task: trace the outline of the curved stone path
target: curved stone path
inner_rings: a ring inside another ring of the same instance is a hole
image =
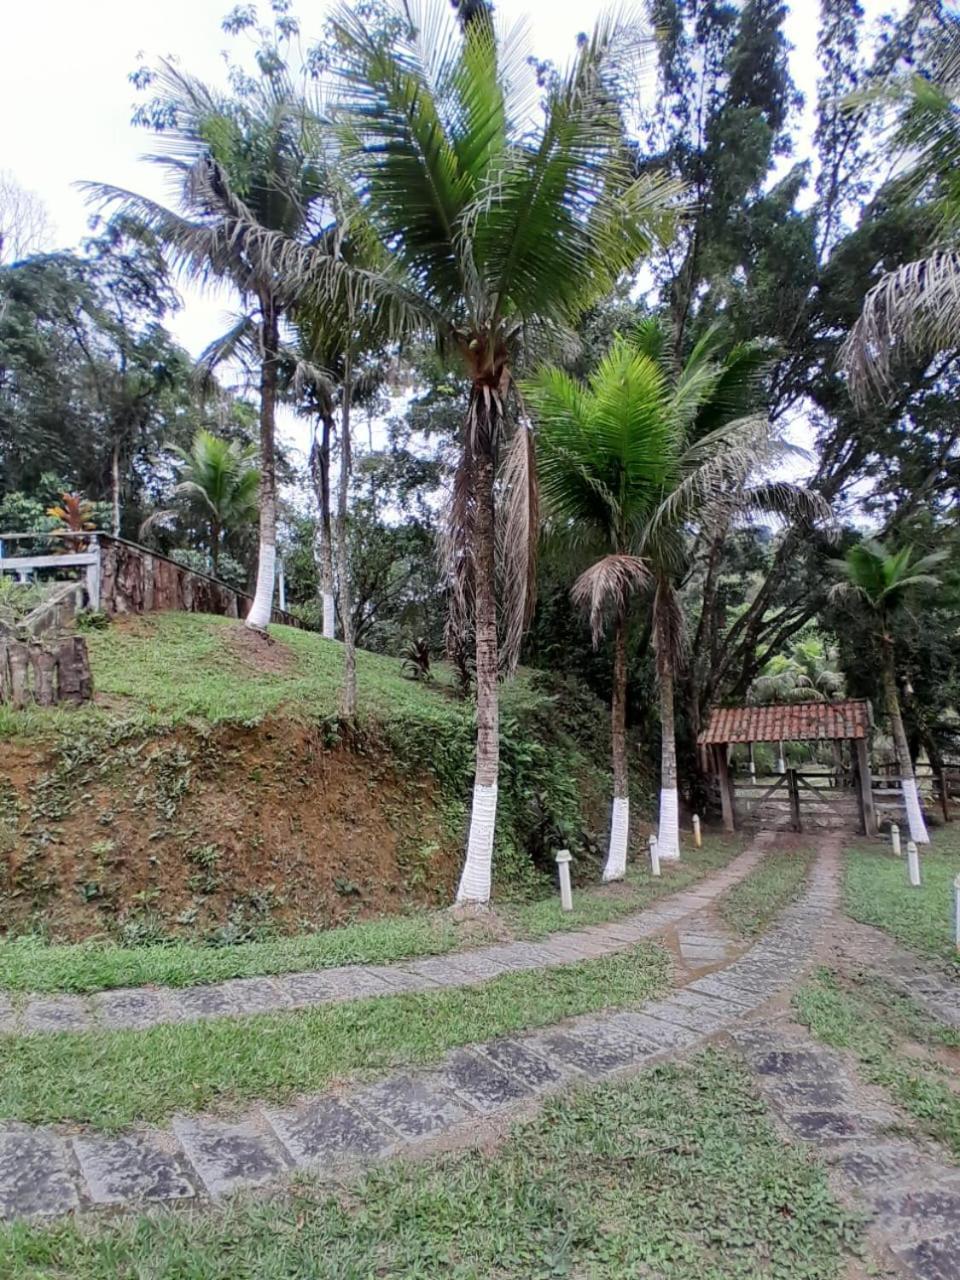
[[[353,965],[267,977],[242,978],[184,988],[146,987],[107,990],[91,996],[70,995],[30,996],[17,1003],[0,993],[0,1035],[60,1031],[83,1031],[97,1028],[142,1030],[157,1025],[209,1018],[279,1012],[362,998],[477,984],[509,972],[547,968],[611,955],[686,922],[677,942],[682,958],[692,967],[720,963],[728,957],[728,941],[704,925],[697,926],[696,916],[753,869],[775,833],[763,833],[721,871],[658,901],[650,907],[606,924],[550,935],[534,943],[522,941],[491,945],[383,966]]]
[[[960,1280],[960,1170],[937,1145],[903,1132],[903,1121],[879,1089],[865,1086],[844,1056],[824,1048],[804,1032],[781,1021],[756,1024],[734,1032],[732,1038],[752,1070],[766,1100],[779,1117],[788,1137],[813,1149],[828,1164],[834,1186],[866,1216],[870,1241],[876,1255],[915,1280]]]
[[[596,1082],[633,1074],[670,1055],[699,1046],[715,1033],[734,1028],[796,982],[812,959],[837,899],[837,842],[825,838],[805,895],[784,911],[768,934],[733,962],[640,1009],[573,1018],[549,1028],[456,1049],[429,1070],[403,1070],[375,1082],[305,1097],[286,1107],[256,1106],[233,1118],[205,1114],[175,1117],[168,1129],[140,1129],[119,1137],[71,1136],[54,1128],[0,1125],[0,1217],[50,1216],[102,1205],[135,1206],[158,1201],[191,1203],[268,1183],[299,1169],[331,1177],[360,1163],[434,1149],[439,1139],[446,1145],[469,1145],[484,1122],[506,1122],[536,1106],[544,1095],[582,1082]],[[677,895],[634,923],[621,922],[557,939],[564,952],[533,948],[530,968],[573,961],[629,946],[703,906],[737,878],[733,865],[717,878],[722,888],[708,892],[705,884]],[[741,858],[758,860],[766,840]],[[481,976],[465,975],[465,981],[483,981]]]

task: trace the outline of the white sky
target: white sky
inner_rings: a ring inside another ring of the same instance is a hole
[[[166,198],[158,173],[138,159],[150,145],[150,135],[129,123],[136,92],[126,79],[142,52],[150,63],[160,56],[175,55],[186,69],[203,78],[217,79],[223,74],[222,52],[234,42],[221,31],[221,21],[233,0],[8,0],[0,20],[0,40],[6,52],[0,86],[0,168],[12,171],[19,183],[42,197],[55,224],[55,248],[73,245],[85,234],[88,213],[80,193],[70,185],[79,180],[101,181]],[[508,21],[527,15],[533,52],[562,64],[571,54],[577,32],[589,28],[602,6],[592,0],[496,0],[499,16]],[[804,134],[809,137],[816,76],[816,0],[791,0],[787,31],[793,47],[792,75],[807,98]],[[219,330],[232,301],[184,291],[186,307],[169,322],[178,339],[196,355]],[[319,29],[325,1],[296,4],[306,44]],[[284,430],[303,448],[306,426],[289,417]],[[891,7],[891,0],[865,0],[870,16]]]

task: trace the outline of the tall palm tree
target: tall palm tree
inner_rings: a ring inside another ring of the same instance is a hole
[[[883,275],[866,296],[861,314],[843,347],[842,358],[854,397],[863,403],[871,392],[887,391],[894,366],[905,357],[928,357],[960,343],[960,89],[960,17],[945,14],[930,42],[928,68],[893,76],[872,95],[892,105],[896,114],[889,147],[892,157],[906,162],[906,171],[892,189],[897,198],[928,197],[936,231],[929,255]]]
[[[636,30],[618,20],[604,19],[581,45],[570,70],[547,89],[538,112],[535,85],[516,33],[499,40],[491,17],[482,14],[458,27],[446,4],[434,3],[411,22],[398,9],[395,40],[388,44],[345,8],[333,20],[343,54],[341,119],[344,159],[352,168],[362,208],[403,277],[356,278],[358,299],[372,289],[432,333],[469,382],[469,397],[444,546],[451,587],[451,639],[463,634],[472,620],[476,636],[477,740],[475,785],[465,862],[457,902],[486,902],[490,894],[499,758],[498,681],[502,669],[513,669],[533,602],[533,566],[538,530],[533,439],[522,416],[511,411],[514,367],[533,339],[567,330],[585,308],[638,263],[671,224],[676,187],[649,176],[634,180],[618,105],[635,85],[636,55],[646,41]],[[498,550],[503,584],[502,602],[496,596]],[[506,492],[505,510],[496,511],[500,492]]]
[[[867,539],[849,548],[843,560],[833,562],[834,571],[843,579],[833,589],[838,598],[851,598],[866,609],[873,621],[875,638],[878,645],[885,705],[897,758],[911,839],[918,843],[928,843],[929,838],[920,805],[909,746],[904,729],[897,686],[896,657],[893,630],[894,620],[905,607],[910,594],[914,589],[941,585],[939,578],[931,572],[949,553],[941,552],[914,559],[914,549],[908,545],[898,552],[889,551],[881,542]]]
[[[601,555],[575,582],[573,598],[589,607],[595,643],[609,614],[614,621],[614,675],[611,711],[614,800],[605,879],[623,878],[626,864],[629,810],[624,724],[626,689],[625,635],[631,594],[652,587],[652,624],[660,701],[661,737],[661,781],[658,850],[662,859],[680,857],[674,699],[675,673],[684,648],[684,618],[676,582],[686,560],[687,530],[720,506],[741,511],[816,505],[813,498],[787,484],[749,484],[750,472],[772,456],[773,438],[764,416],[740,416],[739,409],[753,397],[764,354],[754,346],[738,347],[721,358],[718,335],[711,331],[702,338],[678,373],[673,367],[665,329],[654,321],[641,324],[632,339],[618,339],[585,386],[557,368],[542,370],[526,387],[538,419],[541,489],[547,509],[561,528]]]
[[[235,342],[253,340],[259,367],[261,485],[258,569],[254,602],[245,622],[263,630],[270,620],[275,580],[276,514],[275,424],[281,354],[281,323],[293,304],[310,291],[328,289],[335,270],[322,248],[325,191],[322,170],[314,160],[322,153],[318,117],[280,69],[260,80],[241,95],[225,96],[166,62],[154,78],[154,116],[158,120],[160,151],[149,158],[179,180],[181,213],[139,195],[107,186],[87,184],[97,198],[120,203],[127,214],[142,222],[155,234],[176,267],[199,283],[226,282],[238,292],[247,311],[234,331],[221,340],[219,355],[231,354]]]
[[[254,464],[255,448],[222,439],[205,430],[199,430],[195,436],[188,451],[174,445],[172,452],[181,460],[178,482],[173,492],[194,501],[204,514],[209,530],[209,543],[212,573],[215,577],[219,575],[219,558],[223,536],[231,530],[252,520],[257,513],[260,471]]]

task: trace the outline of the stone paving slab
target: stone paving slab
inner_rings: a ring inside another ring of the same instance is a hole
[[[336,1097],[321,1097],[289,1109],[270,1110],[265,1113],[272,1128],[297,1165],[302,1168],[333,1167],[343,1161],[366,1161],[385,1156],[397,1148],[397,1141],[353,1107]]]
[[[66,1143],[51,1132],[20,1127],[0,1133],[0,1220],[28,1217],[61,1215],[79,1207],[79,1197]]]
[[[469,1138],[484,1117],[510,1117],[541,1095],[589,1080],[603,1081],[641,1070],[657,1057],[692,1048],[720,1029],[734,1029],[766,996],[750,992],[729,1001],[714,993],[687,989],[638,1009],[572,1018],[553,1027],[453,1050],[429,1071],[402,1071],[371,1084],[303,1098],[286,1107],[271,1107],[234,1118],[206,1115],[175,1117],[169,1129],[142,1130],[116,1137],[75,1135],[71,1144],[52,1130],[15,1126],[0,1131],[0,1216],[21,1217],[58,1214],[96,1203],[135,1205],[149,1199],[189,1202],[267,1184],[299,1167],[331,1172],[344,1165],[382,1159],[452,1132]],[[331,999],[330,973],[274,980],[294,1002]],[[816,931],[788,932],[794,916],[784,913],[785,950],[799,966],[811,958]],[[269,989],[243,980],[218,993],[234,1009],[244,1001],[263,1002]],[[776,1040],[752,1031],[742,1041],[760,1059],[776,1053]],[[803,1068],[801,1057],[780,1053],[784,1070]],[[363,968],[371,985],[386,979],[378,972]],[[754,952],[749,951],[737,963],[748,973]],[[501,963],[509,947],[500,947],[492,963]]]
[[[116,1138],[77,1138],[73,1144],[86,1185],[86,1192],[95,1203],[122,1203],[134,1201],[164,1201],[196,1198],[197,1189],[187,1172],[186,1163],[177,1145],[167,1135],[143,1134]]]
[[[210,1195],[217,1197],[242,1187],[252,1187],[272,1181],[289,1168],[292,1161],[271,1130],[253,1120],[229,1122],[208,1116],[176,1117],[172,1127],[193,1167],[198,1173]]]
[[[186,988],[135,988],[104,992],[88,997],[69,995],[28,997],[19,1013],[8,999],[0,995],[0,1034],[87,1030],[94,1027],[144,1029],[154,1025],[312,1007],[333,1002],[449,987],[462,987],[493,979],[505,972],[546,968],[611,955],[654,936],[710,904],[731,884],[743,879],[761,859],[765,844],[758,839],[721,871],[695,888],[679,891],[643,910],[605,924],[554,933],[536,943],[524,941],[494,944],[445,955],[380,966],[347,966],[268,977],[245,978]],[[719,954],[690,956],[695,963],[719,963],[726,957]]]

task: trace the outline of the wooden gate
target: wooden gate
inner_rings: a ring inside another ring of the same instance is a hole
[[[836,772],[802,771],[790,768],[772,780],[737,780],[734,786],[737,824],[756,829],[804,831],[809,830],[859,830],[862,821],[856,791],[839,785]]]

